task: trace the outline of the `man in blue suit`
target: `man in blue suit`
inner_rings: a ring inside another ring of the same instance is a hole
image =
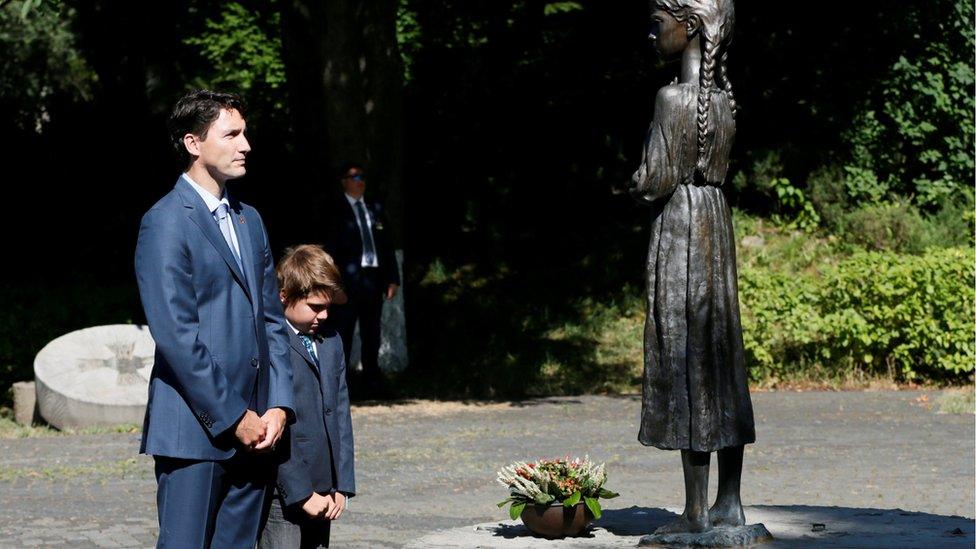
[[[236,95],[196,89],[179,100],[170,118],[171,138],[188,166],[172,190],[154,205],[142,219],[135,256],[135,268],[142,303],[156,349],[140,452],[154,456],[158,489],[159,547],[254,547],[260,526],[260,518],[272,472],[272,461],[261,453],[273,450],[289,418],[293,417],[293,393],[288,334],[278,293],[276,277],[266,231],[256,210],[233,199],[226,191],[226,181],[243,176],[250,146],[246,138],[242,102]]]

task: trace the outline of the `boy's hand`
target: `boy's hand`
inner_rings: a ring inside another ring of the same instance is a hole
[[[253,410],[248,409],[238,423],[235,429],[235,436],[244,446],[250,450],[255,448],[255,445],[259,443],[266,435],[266,425],[257,415]]]
[[[324,518],[324,515],[330,510],[330,506],[333,505],[333,500],[329,497],[314,492],[302,506],[303,510],[312,518]]]
[[[284,427],[287,417],[285,412],[280,408],[271,408],[260,419],[266,430],[263,440],[254,447],[254,451],[268,451],[273,449],[283,433]]]
[[[335,492],[325,497],[330,500],[332,504],[326,512],[325,517],[330,520],[336,520],[341,516],[346,504],[346,498],[343,493]]]
[[[398,288],[398,284],[389,284],[387,289],[385,298],[389,301],[393,299],[397,292]]]

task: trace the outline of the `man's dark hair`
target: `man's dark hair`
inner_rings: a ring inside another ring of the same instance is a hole
[[[359,170],[360,172],[365,173],[365,167],[360,163],[352,161],[348,161],[341,164],[337,173],[338,178],[340,181],[345,178],[348,171],[355,168]]]
[[[184,165],[189,165],[191,158],[183,142],[184,136],[189,133],[200,136],[201,140],[205,140],[210,126],[219,116],[221,110],[228,109],[235,109],[244,117],[244,102],[237,94],[214,91],[203,89],[194,89],[182,96],[175,106],[168,120],[168,127],[172,143]]]

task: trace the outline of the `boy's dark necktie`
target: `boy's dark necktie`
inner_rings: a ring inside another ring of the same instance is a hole
[[[310,336],[303,334],[299,334],[299,338],[302,342],[316,366],[319,366],[319,363],[314,344]]]

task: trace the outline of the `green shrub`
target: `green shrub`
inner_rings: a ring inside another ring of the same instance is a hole
[[[927,207],[971,189],[974,171],[974,135],[973,114],[976,98],[972,93],[974,82],[974,45],[976,33],[972,23],[974,11],[972,0],[939,0],[924,3],[909,9],[904,20],[905,32],[919,33],[920,28],[929,27],[925,34],[940,38],[926,40],[916,33],[916,44],[902,53],[885,76],[865,90],[865,97],[844,138],[850,152],[850,163],[846,166],[849,190],[856,200],[874,201],[893,192]]]
[[[820,333],[810,325],[819,321],[817,286],[811,277],[779,272],[765,267],[747,267],[740,270],[739,277],[740,302],[744,344],[751,377],[755,381],[774,381],[780,378],[797,377],[814,362]]]
[[[834,228],[846,241],[870,250],[918,254],[931,247],[941,248],[971,246],[973,231],[972,225],[973,217],[972,199],[945,201],[934,214],[924,214],[907,200],[864,205],[842,215]]]
[[[872,252],[860,253],[826,271],[820,302],[829,346],[824,348],[832,353],[824,359],[859,365],[872,372],[893,374],[900,379],[956,379],[973,371],[976,352],[973,340],[974,296],[974,261],[972,249],[932,249],[919,256]]]
[[[808,177],[807,182],[811,202],[818,213],[825,227],[835,229],[839,224],[843,215],[848,209],[849,199],[846,189],[846,176],[843,169],[835,164],[827,164],[813,171]]]
[[[843,235],[846,240],[870,250],[881,251],[885,250],[906,253],[919,253],[932,244],[930,237],[929,225],[915,206],[906,201],[898,201],[889,203],[871,203],[842,215],[837,228]]]
[[[808,231],[815,229],[820,223],[820,217],[814,203],[810,201],[805,191],[792,183],[790,179],[786,177],[781,153],[777,151],[765,150],[749,156],[753,158],[750,167],[735,174],[732,180],[733,187],[740,193],[746,190],[755,190],[769,200],[771,208],[771,220],[786,227]]]
[[[859,374],[906,380],[958,382],[972,375],[976,354],[973,341],[975,262],[972,248],[930,249],[920,255],[860,251],[836,263],[827,263],[816,273],[781,273],[771,267],[746,264],[740,271],[740,296],[745,346],[753,380],[764,382],[793,378],[809,378],[814,371],[837,379]]]
[[[974,238],[976,234],[976,202],[972,192],[968,192],[959,197],[953,197],[945,200],[934,214],[925,217],[928,225],[929,239],[931,244],[946,247],[973,247],[976,242]]]

